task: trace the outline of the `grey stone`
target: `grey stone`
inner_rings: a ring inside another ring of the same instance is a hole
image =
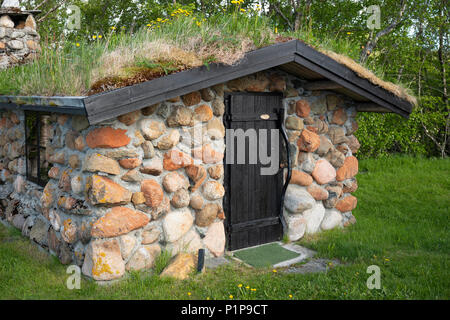
[[[220,256],[218,257],[214,257],[206,258],[205,261],[205,268],[210,269],[215,269],[223,265],[229,264],[231,261],[225,257],[224,256]]]
[[[46,246],[48,245],[48,239],[47,234],[49,227],[49,225],[41,219],[36,219],[36,220],[30,231],[29,235],[30,239],[35,241],[40,244]]]
[[[329,230],[334,228],[340,225],[343,219],[342,215],[341,214],[338,210],[334,209],[328,209],[326,210],[325,211],[325,215],[323,220],[321,224],[321,229],[324,230]]]
[[[86,117],[82,116],[74,116],[72,119],[72,128],[77,131],[81,131],[89,127],[89,123]]]
[[[7,44],[10,48],[16,50],[20,50],[24,48],[24,43],[22,41],[16,40],[12,40],[7,43]]]
[[[306,234],[313,234],[319,231],[320,230],[320,226],[325,214],[325,209],[322,203],[320,203],[307,210],[303,212],[303,218],[305,219],[306,223]]]
[[[303,188],[297,185],[290,184],[287,189],[285,197],[284,205],[290,212],[295,213],[301,213],[306,210],[310,209],[314,206],[315,202],[314,198]]]
[[[294,267],[290,267],[282,272],[289,273],[293,273],[304,274],[311,273],[326,272],[331,268],[336,265],[340,265],[340,262],[337,260],[330,260],[318,258],[319,259],[313,259],[302,265]]]

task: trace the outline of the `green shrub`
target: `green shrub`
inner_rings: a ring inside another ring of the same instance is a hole
[[[441,150],[437,145],[430,137],[431,135],[438,143],[442,144],[445,138],[446,124],[448,114],[448,110],[440,97],[425,96],[421,98],[420,105],[414,109],[409,118],[405,119],[398,115],[394,114],[360,113],[357,118],[359,126],[359,130],[355,133],[362,147],[358,152],[358,157],[363,158],[377,157],[393,153],[400,153],[418,155],[430,157],[435,156],[441,156]],[[447,140],[446,153],[448,150],[448,142]],[[424,125],[428,132],[428,136],[424,128]]]

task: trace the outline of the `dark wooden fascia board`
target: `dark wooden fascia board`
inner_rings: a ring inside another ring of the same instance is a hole
[[[56,107],[41,105],[22,105],[12,104],[0,103],[0,109],[9,110],[35,111],[55,113],[65,114],[80,115],[86,116],[86,112],[84,108],[64,106],[60,107]]]
[[[370,94],[368,95],[362,95],[376,103],[381,100],[383,100],[388,104],[395,109],[394,112],[405,114],[407,117],[411,112],[413,106],[409,103],[384,89],[372,83],[366,79],[360,77],[352,70],[336,61],[324,54],[308,46],[300,41],[297,41],[296,55],[303,58],[320,67],[320,69],[328,71],[327,73],[331,75],[331,73],[345,81],[349,84],[353,84],[353,88],[356,86]],[[317,72],[331,80],[343,85],[345,87],[352,89],[341,82],[336,81],[322,73]],[[377,102],[368,96],[377,97]],[[296,62],[300,63],[298,58]],[[385,103],[383,106],[388,107]]]
[[[290,42],[281,43],[270,46],[248,53],[245,57],[238,65],[230,66],[216,64],[212,64],[208,67],[204,66],[194,69],[170,75],[147,82],[136,85],[107,92],[88,97],[84,100],[89,122],[95,124],[105,120],[110,119],[125,113],[140,109],[159,102],[231,80],[294,61],[294,53],[296,49],[296,41],[288,41]]]
[[[84,97],[62,97],[54,96],[56,97],[33,96],[0,96],[0,109],[13,110],[38,111],[78,115],[86,115],[86,113],[83,101]]]
[[[412,105],[383,89],[356,75],[356,73],[327,56],[297,40],[293,40],[283,43],[279,43],[250,52],[245,57],[239,64],[231,66],[215,64],[177,73],[132,86],[118,89],[109,92],[97,94],[84,99],[87,117],[92,125],[147,106],[198,90],[291,62],[295,62],[315,72],[343,87],[353,91],[358,94],[383,107],[408,118],[412,109]]]

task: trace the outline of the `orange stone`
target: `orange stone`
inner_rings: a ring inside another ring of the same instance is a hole
[[[308,194],[309,192],[314,199],[319,201],[328,199],[329,195],[328,191],[321,187],[316,185],[312,185],[307,188]]]
[[[358,173],[358,160],[353,156],[348,156],[350,157],[346,157],[344,161],[344,165],[338,169],[336,175],[336,179],[337,181],[341,181],[352,178]]]
[[[197,104],[201,102],[201,96],[200,92],[196,91],[194,91],[181,97],[183,102],[185,105],[186,106],[192,106]]]
[[[353,135],[349,136],[348,135],[348,140],[347,144],[350,149],[352,151],[352,155],[353,154],[357,153],[360,147],[360,144],[357,138]]]
[[[146,205],[150,207],[154,208],[158,207],[161,203],[163,199],[164,195],[163,190],[159,183],[154,180],[150,179],[146,180],[141,181],[141,190],[144,194],[145,200]]]
[[[136,110],[126,114],[119,116],[117,119],[121,122],[128,126],[131,125],[136,122],[139,118],[141,114],[141,112],[140,110]]]
[[[110,205],[125,204],[131,201],[132,193],[128,190],[120,185],[105,177],[97,175],[94,175],[87,178],[86,191],[87,198],[91,204],[103,204]]]
[[[92,237],[101,238],[106,238],[118,236],[140,228],[146,225],[150,220],[150,218],[142,212],[136,211],[126,207],[114,207],[102,217],[95,222],[92,227],[91,233]]]
[[[296,114],[300,117],[305,118],[309,116],[311,109],[309,103],[305,100],[300,100],[296,102]]]
[[[357,198],[351,195],[348,196],[342,199],[337,202],[335,208],[337,209],[341,212],[346,212],[351,211],[356,208],[357,202]]]
[[[326,160],[325,159],[321,159],[316,162],[312,175],[318,184],[326,184],[334,180],[336,176],[336,171],[334,167]]]
[[[313,178],[308,174],[298,170],[293,170],[290,182],[292,184],[296,184],[302,186],[308,186],[312,184],[313,180]]]
[[[319,148],[320,144],[320,137],[315,133],[305,129],[302,132],[299,139],[298,138],[297,144],[299,148],[300,151],[313,152]]]
[[[342,125],[347,121],[348,117],[344,108],[340,108],[335,111],[334,111],[331,122],[333,124]]]
[[[163,166],[165,170],[171,171],[175,170],[189,166],[193,162],[192,158],[188,155],[180,151],[175,150],[171,150],[164,155]]]
[[[213,148],[210,144],[206,144],[200,148],[194,149],[192,152],[193,157],[196,159],[202,160],[204,164],[211,164],[219,162],[223,160],[224,154],[213,149]]]
[[[91,148],[118,148],[127,145],[132,139],[126,135],[127,130],[121,129],[114,129],[110,127],[103,127],[101,128],[97,128],[89,132],[86,138],[87,145]]]
[[[207,105],[201,105],[194,110],[195,114],[194,119],[199,121],[204,122],[211,120],[213,116],[213,112],[211,108]]]
[[[141,165],[142,161],[138,158],[127,158],[129,159],[125,159],[119,160],[119,163],[123,168],[128,169],[133,169]]]

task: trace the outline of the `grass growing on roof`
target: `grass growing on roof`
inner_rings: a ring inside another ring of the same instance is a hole
[[[391,157],[378,159],[360,160],[360,172],[357,177],[359,188],[356,192],[358,205],[354,212],[358,223],[344,230],[332,230],[302,240],[300,244],[318,250],[318,256],[342,260],[345,265],[331,267],[327,273],[309,274],[285,274],[281,268],[275,272],[270,268],[248,268],[234,263],[197,275],[187,281],[178,281],[167,278],[159,278],[157,274],[148,272],[134,272],[126,279],[109,286],[96,285],[93,281],[82,280],[80,290],[69,290],[66,286],[67,277],[66,268],[55,259],[40,251],[17,231],[0,226],[0,299],[212,299],[269,299],[450,299],[450,235],[448,222],[450,218],[450,159],[430,159],[407,157]],[[381,289],[369,290],[366,285],[367,278],[371,275],[366,272],[369,265],[378,265],[381,271]],[[166,263],[161,261],[160,269]]]
[[[191,12],[181,9],[172,12],[168,18],[159,18],[131,35],[123,31],[111,30],[110,34],[100,38],[96,36],[76,43],[42,44],[43,50],[40,58],[28,64],[0,71],[0,95],[42,95],[46,96],[63,95],[88,95],[151,80],[168,74],[209,64],[214,62],[232,65],[241,60],[247,52],[281,41],[293,39],[301,39],[350,68],[370,81],[387,89],[403,98],[409,97],[406,91],[400,87],[382,81],[374,75],[353,61],[342,56],[332,55],[330,51],[348,55],[352,58],[358,57],[358,46],[348,41],[339,41],[333,38],[317,38],[309,32],[278,32],[268,17],[260,16],[257,10],[240,11],[238,1],[233,14],[219,14],[206,19],[201,16],[193,16]]]

